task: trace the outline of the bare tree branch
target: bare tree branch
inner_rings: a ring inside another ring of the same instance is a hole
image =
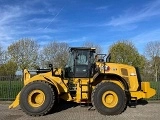
[[[27,68],[31,68],[29,69],[36,67],[36,64],[38,56],[38,52],[39,46],[35,41],[31,39],[25,38],[26,39],[22,39],[12,44],[8,47],[8,52],[10,55],[12,60],[16,62],[19,67],[19,69],[23,70],[23,69]]]

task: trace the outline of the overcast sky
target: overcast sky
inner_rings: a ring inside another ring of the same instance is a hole
[[[0,44],[5,48],[14,42],[22,38],[31,38],[37,41],[40,45],[44,45],[51,41],[65,42],[72,46],[80,46],[86,41],[90,41],[101,46],[104,50],[105,53],[109,45],[114,43],[119,40],[131,40],[136,46],[140,53],[143,53],[144,46],[150,41],[160,41],[160,0],[0,0]]]

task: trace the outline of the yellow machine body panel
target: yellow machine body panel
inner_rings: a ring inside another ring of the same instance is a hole
[[[117,75],[122,77],[127,83],[129,87],[129,89],[131,96],[132,97],[134,98],[135,96],[136,99],[149,98],[155,95],[156,93],[156,91],[152,88],[150,87],[150,83],[148,82],[141,82],[141,84],[138,80],[138,74],[135,68],[135,67],[129,65],[113,63],[105,63],[97,62],[97,65],[100,69],[100,73],[107,74]],[[141,85],[141,90],[138,90],[138,89]],[[114,82],[115,83],[113,80],[110,80],[110,82]],[[121,85],[121,83],[119,83],[117,84]],[[105,69],[104,67],[105,65]]]
[[[55,73],[56,71],[55,75],[57,76],[53,76],[52,73],[52,71],[46,73],[42,73],[34,76],[33,77],[29,77],[31,76],[29,72],[25,69],[24,72],[24,86],[28,84],[29,83],[33,82],[34,81],[41,80],[51,83],[49,84],[53,84],[57,89],[59,95],[61,92],[67,92],[67,87],[66,85],[68,81],[62,80],[60,76],[61,76],[61,69],[56,70]]]
[[[132,66],[122,64],[112,63],[105,63],[105,67],[107,68],[104,68],[104,64],[102,63],[97,63],[97,64],[100,68],[100,73],[109,74],[121,76],[123,78],[124,78],[129,86],[129,90],[132,91],[136,91],[139,85],[138,84],[137,74],[135,68]]]
[[[31,75],[27,69],[25,69],[24,72],[24,87],[30,83],[36,81],[45,81],[55,86],[59,95],[62,93],[67,93],[62,96],[61,97],[67,101],[71,101],[72,100],[72,96],[71,98],[70,94],[68,94],[68,87],[66,86],[68,82],[68,80],[62,80],[61,75],[62,71],[61,73],[61,69],[55,70],[55,73],[53,73],[57,76],[53,76],[52,73],[52,71],[46,73],[34,75],[32,78]],[[18,106],[19,104],[19,99],[21,91],[20,91],[16,97],[15,101],[8,107],[10,108],[14,108]]]

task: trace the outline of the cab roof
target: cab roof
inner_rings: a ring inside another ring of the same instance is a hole
[[[70,47],[70,49],[71,51],[76,50],[86,50],[95,51],[97,49],[90,47]]]

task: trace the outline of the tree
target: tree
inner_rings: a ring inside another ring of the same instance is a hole
[[[146,58],[148,58],[150,65],[150,69],[148,69],[148,72],[150,72],[150,74],[155,76],[156,81],[158,81],[158,76],[160,76],[160,71],[159,73],[160,69],[160,41],[150,41],[152,42],[148,42],[145,47],[145,54]]]
[[[27,38],[23,39],[22,39],[16,42],[15,42],[8,47],[8,52],[11,58],[11,60],[12,60],[17,63],[19,69],[22,70],[26,68],[29,69],[29,68],[31,69],[36,67],[37,66],[36,64],[38,56],[38,50],[39,46],[34,40]]]
[[[0,67],[0,76],[6,76],[11,75],[15,75],[16,72],[18,67],[16,63],[10,60],[4,64],[3,63]]]
[[[2,46],[0,44],[0,64],[3,64],[5,62],[4,51],[2,50]]]
[[[63,42],[58,42],[54,41],[50,43],[43,47],[43,48],[40,55],[41,62],[41,66],[43,67],[47,67],[49,63],[53,64],[53,67],[62,68],[66,65],[68,59],[69,51],[68,53],[69,47],[69,45],[68,44]]]
[[[0,44],[0,76],[1,76],[15,75],[15,74],[17,70],[17,66],[16,63],[10,60],[9,59],[7,51],[3,50],[2,51],[2,47]]]
[[[83,46],[86,47],[91,47],[96,48],[96,53],[101,53],[102,51],[102,50],[101,46],[98,45],[88,41],[87,41],[85,42],[84,42]]]
[[[136,67],[140,68],[141,73],[143,69],[146,61],[144,56],[140,55],[132,42],[128,41],[117,41],[119,42],[115,43],[109,47],[109,53],[111,53],[111,62],[113,62],[125,64],[131,65]]]

